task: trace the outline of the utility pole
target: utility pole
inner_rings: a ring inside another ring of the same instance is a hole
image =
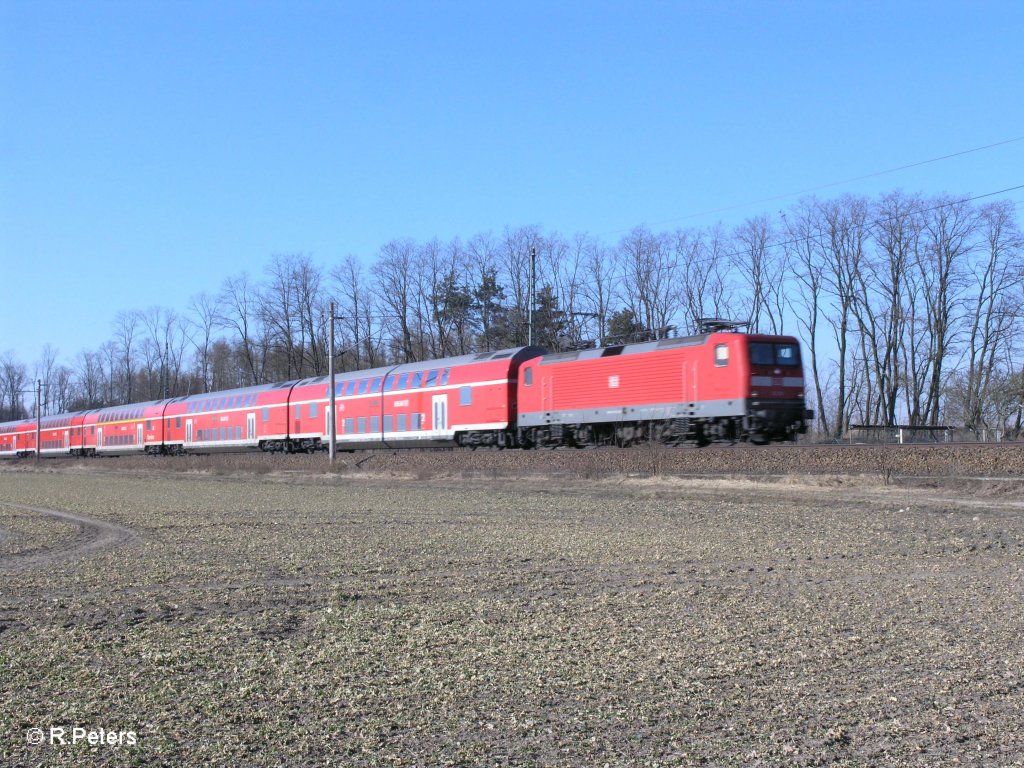
[[[329,349],[328,353],[329,365],[329,385],[330,389],[329,400],[328,428],[329,434],[329,461],[332,466],[336,459],[336,403],[334,362],[335,304],[331,301],[329,307],[330,316],[329,323]]]
[[[38,462],[41,457],[41,420],[42,398],[42,384],[41,379],[37,379],[36,402],[36,461]]]
[[[536,271],[536,248],[531,245],[530,254],[530,271],[529,276],[528,299],[529,304],[528,309],[528,346],[533,346],[533,340],[535,295]]]
[[[334,339],[335,335],[335,319],[345,319],[345,316],[339,316],[335,314],[335,304],[332,300],[329,305],[329,348],[328,352],[329,376],[329,386],[330,390],[329,397],[328,431],[329,435],[329,462],[333,465],[336,459],[336,439],[337,435],[336,424],[336,412],[335,353]],[[349,350],[341,350],[343,354]]]

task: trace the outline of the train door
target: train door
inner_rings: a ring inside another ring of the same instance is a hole
[[[247,422],[247,440],[251,441],[255,440],[256,434],[256,415],[253,411],[247,414],[246,424]]]
[[[96,448],[98,449],[103,447],[103,428],[98,426],[96,436]]]
[[[65,429],[64,434],[64,446],[65,450],[70,449],[70,431]]]
[[[447,403],[448,397],[446,393],[441,395],[435,395],[432,397],[433,413],[433,429],[436,435],[440,436],[447,431]]]
[[[185,441],[186,445],[191,445],[193,441],[193,419],[187,419],[186,422]]]
[[[548,412],[553,411],[553,394],[554,376],[548,377],[541,377],[541,410]]]
[[[137,442],[140,447],[144,446],[144,424],[140,422],[137,426]]]
[[[697,361],[690,361],[682,363],[682,387],[683,401],[688,402],[696,402],[698,398],[698,382]]]

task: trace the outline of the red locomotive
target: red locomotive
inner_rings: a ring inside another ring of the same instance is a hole
[[[518,419],[521,441],[525,447],[560,445],[586,446],[623,445],[650,440],[666,443],[694,442],[702,446],[714,440],[750,440],[756,443],[790,439],[806,431],[803,379],[798,344],[795,338],[722,332],[541,356],[523,366],[519,382]]]
[[[337,447],[342,450],[430,446],[585,447],[654,441],[668,444],[747,440],[756,443],[794,439],[806,431],[810,412],[806,411],[799,342],[793,337],[714,331],[694,336],[552,354],[532,346],[339,374],[335,386]],[[314,451],[328,446],[330,390],[327,376],[47,417],[41,422],[41,455],[95,455],[208,453],[215,451]],[[0,425],[0,457],[28,456],[36,452],[36,421],[21,420]]]

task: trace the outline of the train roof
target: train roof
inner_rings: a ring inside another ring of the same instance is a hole
[[[486,361],[507,360],[511,362],[518,362],[545,354],[543,348],[526,346],[457,356],[391,365],[381,367],[336,373],[336,381],[341,382],[353,379],[371,378],[394,373],[402,373],[453,367]],[[283,382],[280,386],[295,384],[301,386],[326,383],[329,376],[319,376],[297,381]]]
[[[620,345],[613,345],[597,348],[546,354],[541,359],[540,365],[583,360],[587,360],[619,355],[642,354],[662,349],[704,345],[711,334],[699,334],[701,335],[678,337]]]
[[[294,380],[290,382],[277,382],[230,389],[220,390],[176,397],[164,402],[171,404],[216,398],[232,396],[243,394],[248,394],[282,388],[283,386],[295,383]]]

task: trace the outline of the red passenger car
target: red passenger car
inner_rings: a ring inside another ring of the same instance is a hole
[[[626,445],[642,440],[706,443],[714,439],[749,439],[755,442],[792,438],[806,430],[799,343],[793,337],[753,336],[737,333],[712,333],[635,344],[545,355],[522,366],[518,393],[520,438],[524,446],[553,445]]]
[[[344,450],[379,447],[514,445],[516,380],[520,364],[544,352],[536,347],[524,347],[399,365],[342,374],[336,377],[337,445]],[[290,438],[294,446],[310,450],[328,440],[329,383],[326,376],[298,382],[291,391],[289,402]]]
[[[293,383],[285,382],[182,397],[170,400],[163,412],[164,448],[168,453],[258,450],[262,448],[271,450],[283,448],[288,439],[286,413],[287,397]]]
[[[168,400],[162,400],[93,410],[74,415],[71,421],[77,431],[73,438],[75,442],[75,450],[84,455],[125,455],[143,453],[158,453],[162,452],[163,432],[159,419]]]
[[[35,437],[36,425],[35,420],[17,420],[0,424],[0,458],[15,458],[28,455],[35,452]]]

